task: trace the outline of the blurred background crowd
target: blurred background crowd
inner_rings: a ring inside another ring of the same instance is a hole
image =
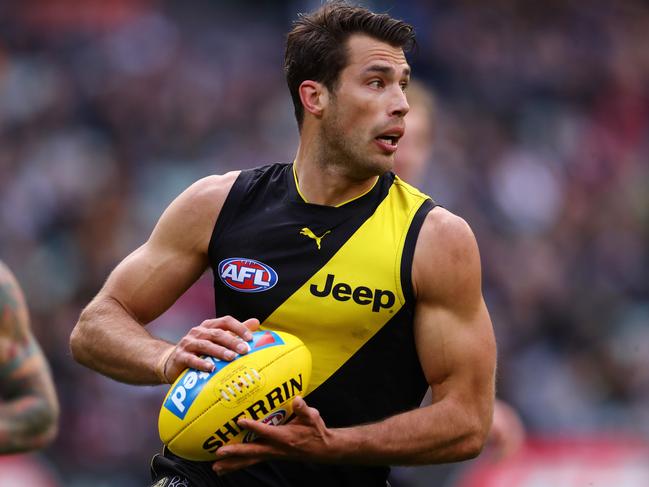
[[[377,1],[363,3],[415,24],[420,48],[409,57],[416,76],[437,92],[436,147],[422,189],[472,225],[482,252],[485,294],[499,341],[499,395],[518,408],[531,435],[625,434],[649,438],[649,6],[640,0],[571,2],[449,1]],[[68,337],[82,307],[95,294],[114,265],[146,239],[162,210],[190,183],[205,175],[277,161],[291,162],[296,150],[297,130],[282,70],[284,37],[296,13],[317,7],[320,1],[236,1],[76,0],[0,2],[0,256],[15,272],[26,292],[35,332],[50,362],[63,408],[58,440],[41,455],[65,486],[144,486],[151,455],[158,449],[157,414],[165,387],[136,387],[116,383],[73,363],[68,350]],[[151,325],[154,332],[172,339],[214,313],[210,276],[204,278],[168,313]]]

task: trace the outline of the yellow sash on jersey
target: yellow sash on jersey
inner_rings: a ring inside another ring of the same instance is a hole
[[[299,337],[310,350],[313,358],[313,367],[309,392],[318,387],[337,370],[391,319],[405,303],[401,282],[401,262],[405,239],[415,214],[428,197],[403,181],[396,178],[387,195],[375,211],[332,257],[329,261],[283,303],[262,323],[262,327],[292,333]],[[319,251],[314,243],[313,252]]]

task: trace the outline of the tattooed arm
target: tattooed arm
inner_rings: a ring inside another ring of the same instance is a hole
[[[17,282],[7,267],[0,262],[0,454],[24,451],[43,447],[51,441],[56,434],[59,409],[51,374],[45,358],[30,329],[26,304]]]

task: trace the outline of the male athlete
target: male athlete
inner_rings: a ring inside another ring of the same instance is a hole
[[[28,314],[24,298],[17,282],[7,267],[0,261],[0,454],[15,453],[37,449],[46,446],[56,436],[59,407],[49,367],[41,350],[30,330]]]
[[[494,394],[495,343],[490,319],[482,296],[479,254],[474,236],[466,223],[390,173],[409,106],[404,92],[411,72],[404,53],[415,40],[411,25],[340,2],[330,2],[311,14],[299,17],[287,38],[285,69],[300,131],[300,142],[294,162],[204,178],[190,187],[165,210],[148,241],[117,266],[100,292],[83,311],[70,340],[73,353],[78,361],[118,380],[138,384],[171,383],[187,366],[209,372],[213,365],[200,357],[204,353],[227,361],[246,350],[251,331],[261,327],[294,333],[312,350],[313,366],[310,389],[294,400],[295,418],[284,426],[271,426],[241,418],[237,425],[259,436],[254,443],[221,446],[216,452],[214,462],[185,462],[167,450],[153,459],[154,486],[385,486],[390,465],[446,462],[475,457],[482,449],[491,423]],[[163,312],[210,266],[215,276],[216,316],[191,329],[176,345],[151,336],[144,326]],[[417,409],[428,386],[434,391],[431,406]]]

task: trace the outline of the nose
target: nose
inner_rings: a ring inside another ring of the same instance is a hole
[[[410,108],[407,99],[406,94],[401,87],[402,86],[397,86],[395,90],[395,96],[394,94],[393,104],[391,108],[390,115],[400,117],[404,117],[408,112]]]

